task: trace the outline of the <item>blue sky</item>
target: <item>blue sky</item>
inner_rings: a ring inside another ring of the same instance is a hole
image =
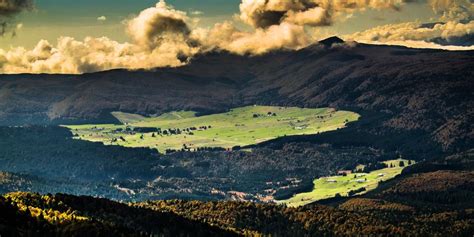
[[[126,16],[129,14],[138,12],[157,3],[157,0],[83,0],[79,1],[69,0],[37,0],[37,8],[42,11],[52,14],[57,14],[62,17],[65,16],[77,17],[77,18],[94,16],[100,14],[114,16]],[[192,10],[200,10],[210,15],[228,15],[238,11],[239,0],[168,0],[167,3],[174,6],[178,9],[185,11]]]

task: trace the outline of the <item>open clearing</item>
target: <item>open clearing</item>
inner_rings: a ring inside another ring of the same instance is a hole
[[[230,110],[229,112],[203,116],[196,116],[196,112],[184,111],[166,113],[156,117],[144,117],[139,115],[117,112],[111,113],[123,124],[119,125],[109,124],[94,124],[67,126],[72,132],[75,138],[95,142],[101,142],[107,145],[119,145],[127,147],[147,147],[157,149],[161,152],[168,150],[183,150],[194,151],[198,149],[220,148],[229,149],[236,146],[243,146],[255,144],[277,138],[282,136],[315,134],[334,130],[345,127],[347,123],[358,120],[360,116],[356,113],[345,111],[339,111],[329,108],[309,109],[305,108],[260,106],[248,106]]]
[[[288,206],[293,207],[302,206],[316,201],[335,197],[338,194],[342,196],[349,196],[349,192],[354,192],[354,194],[362,194],[374,189],[378,186],[379,182],[388,180],[393,178],[400,174],[404,168],[410,164],[414,164],[414,161],[411,161],[400,159],[383,162],[389,167],[383,169],[377,170],[367,173],[352,173],[345,176],[342,175],[329,177],[324,177],[314,180],[314,189],[310,192],[296,194],[290,199],[278,201],[278,203],[285,204]],[[402,161],[405,166],[399,166]]]

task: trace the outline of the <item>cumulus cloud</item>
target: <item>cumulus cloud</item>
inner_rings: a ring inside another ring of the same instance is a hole
[[[127,31],[133,40],[139,45],[147,47],[151,49],[159,45],[164,41],[174,40],[183,41],[187,40],[190,30],[186,22],[188,19],[185,12],[176,10],[166,4],[164,0],[160,0],[155,6],[144,10],[136,17],[127,22]]]
[[[261,54],[276,49],[298,49],[307,46],[315,41],[315,38],[305,27],[312,27],[329,25],[333,23],[335,17],[344,13],[350,15],[357,10],[364,10],[370,8],[383,8],[398,9],[406,2],[412,1],[410,0],[327,0],[243,0],[240,5],[240,12],[239,19],[253,27],[252,31],[242,31],[238,29],[230,22],[226,22],[217,24],[211,29],[193,29],[191,37],[201,44],[203,49],[216,48],[225,49],[238,54]]]
[[[197,53],[185,45],[180,45],[173,42],[166,42],[150,51],[144,49],[138,45],[127,43],[119,43],[106,37],[98,38],[93,38],[89,37],[81,41],[76,40],[70,37],[61,37],[56,45],[52,45],[47,41],[43,40],[39,42],[33,50],[27,50],[21,47],[11,49],[7,51],[0,49],[0,67],[3,72],[20,73],[78,73],[91,72],[119,68],[137,69],[170,66],[177,66],[183,64],[179,57],[183,52],[191,54]]]
[[[474,2],[470,0],[428,0],[434,12],[442,15],[440,20],[447,21],[470,21],[474,19]]]
[[[327,26],[333,23],[336,17],[342,16],[346,13],[344,17],[340,17],[342,22],[355,11],[360,11],[371,8],[376,9],[394,9],[398,10],[404,4],[414,0],[290,0],[243,0],[240,5],[240,12],[239,19],[254,28],[250,31],[242,31],[238,29],[230,22],[226,22],[217,24],[211,29],[197,29],[193,30],[191,37],[201,44],[204,49],[215,48],[225,49],[235,53],[243,54],[247,53],[254,54],[261,54],[276,49],[299,49],[315,42],[316,38],[308,31],[307,27]]]
[[[217,48],[228,50],[235,53],[243,54],[247,53],[256,54],[264,53],[270,50],[283,48],[294,49],[308,45],[311,41],[303,26],[286,22],[263,29],[259,29],[248,31],[241,31],[229,22],[220,23],[209,29],[197,28],[191,29],[187,22],[192,21],[184,12],[175,9],[167,4],[162,0],[152,7],[141,11],[137,16],[130,19],[125,22],[127,32],[133,41],[129,43],[120,43],[105,37],[99,38],[88,37],[81,41],[68,37],[60,37],[56,46],[44,40],[40,41],[34,49],[30,50],[20,47],[7,50],[0,50],[0,71],[18,73],[22,72],[39,73],[78,73],[91,72],[117,68],[134,69],[184,65],[186,59],[200,52]]]
[[[363,41],[367,42],[374,41],[382,42],[411,40],[416,41],[424,40],[425,41],[432,41],[439,38],[443,38],[449,41],[450,38],[459,37],[470,33],[474,31],[474,22],[462,23],[452,21],[445,23],[441,23],[425,24],[414,22],[384,25],[350,35],[347,37],[357,41]]]
[[[473,44],[459,44],[455,46],[449,45],[470,38],[474,43],[474,37],[469,37],[474,30],[473,13],[473,3],[469,0],[242,0],[238,17],[243,22],[251,26],[251,29],[241,30],[231,21],[219,23],[209,28],[199,28],[195,26],[196,19],[191,16],[200,14],[190,11],[191,18],[187,13],[175,9],[161,0],[156,5],[142,11],[135,16],[125,21],[125,29],[132,40],[128,43],[121,43],[105,37],[99,38],[88,37],[83,40],[77,40],[70,37],[61,37],[55,45],[42,39],[31,51],[21,47],[0,51],[0,71],[11,73],[29,72],[34,73],[84,73],[119,68],[136,69],[184,65],[189,58],[198,53],[215,49],[223,49],[239,54],[262,54],[275,49],[299,49],[316,41],[318,37],[314,37],[314,32],[320,32],[321,26],[329,25],[337,21],[342,22],[352,16],[355,11],[363,11],[369,9],[385,9],[402,10],[404,5],[411,2],[423,2],[430,5],[435,13],[439,15],[440,21],[430,24],[414,22],[386,25],[345,36],[346,39],[370,43],[404,45],[412,47],[441,48],[452,50],[471,49]],[[27,4],[20,9],[26,9],[32,5]],[[97,19],[106,21],[106,16]],[[24,2],[11,0],[5,2]],[[4,2],[0,1],[0,8]]]
[[[119,68],[136,69],[183,65],[185,59],[199,52],[199,47],[195,46],[190,37],[190,30],[186,23],[187,18],[184,12],[178,11],[167,5],[164,1],[160,1],[153,7],[144,10],[137,16],[126,21],[126,30],[134,42],[128,43],[120,43],[105,37],[99,38],[86,37],[82,42],[69,37],[59,37],[57,44],[53,45],[44,40],[40,41],[33,50],[28,50],[22,47],[13,48],[7,51],[0,49],[0,63],[1,71],[15,73],[25,72],[38,73],[78,73],[91,72]]]
[[[106,21],[107,19],[107,17],[105,16],[101,16],[96,19],[99,21]]]
[[[428,1],[434,12],[440,15],[439,21],[434,23],[406,22],[406,23],[383,25],[365,31],[359,32],[346,36],[346,38],[362,42],[372,43],[399,44],[412,47],[421,46],[425,46],[428,48],[440,48],[452,50],[470,49],[466,46],[474,45],[474,4],[469,0],[430,0]]]
[[[14,25],[12,28],[12,23],[14,20],[15,16],[23,11],[30,10],[33,8],[33,1],[31,0],[1,0],[0,3],[0,36],[2,36],[6,33],[11,30],[14,30]]]
[[[4,0],[0,1],[0,15],[5,16],[10,16],[18,13],[22,11],[27,9],[31,9],[33,6],[33,2],[30,0]]]
[[[372,41],[368,42],[371,44],[380,45],[393,45],[400,46],[400,45],[411,48],[435,49],[439,49],[453,51],[457,51],[474,50],[474,45],[468,46],[445,45],[441,45],[436,43],[423,41],[405,40],[403,41],[386,41],[382,42],[376,41]]]
[[[278,25],[284,22],[300,25],[318,26],[329,25],[334,21],[335,17],[345,13],[350,13],[357,10],[376,9],[382,9],[389,8],[399,10],[402,5],[415,0],[264,0],[243,0],[240,6],[240,19],[248,24],[257,28],[266,28],[274,25]]]
[[[465,49],[465,47],[450,47],[454,46],[469,46],[474,44],[474,2],[470,0],[264,0],[243,0],[240,6],[240,13],[239,18],[244,22],[256,28],[256,33],[277,26],[287,25],[307,26],[314,27],[330,25],[337,21],[343,22],[356,11],[363,11],[369,9],[392,9],[400,12],[406,4],[415,2],[429,4],[435,13],[439,15],[439,22],[428,24],[413,22],[380,26],[364,31],[345,36],[346,39],[370,43],[384,43],[391,44],[395,43],[410,46],[425,46],[430,48],[459,49]],[[294,49],[296,45],[292,42],[284,45]],[[308,40],[301,40],[299,47],[303,46]],[[302,36],[306,39],[312,39],[303,33]]]
[[[286,23],[271,26],[265,29],[257,29],[251,32],[241,31],[234,26],[231,22],[218,23],[211,29],[198,29],[194,31],[192,37],[201,44],[203,50],[208,50],[216,48],[224,49],[239,54],[261,54],[269,51],[270,50],[286,48],[289,49],[297,49],[306,46],[312,42],[311,38],[305,31],[304,27],[302,26]]]

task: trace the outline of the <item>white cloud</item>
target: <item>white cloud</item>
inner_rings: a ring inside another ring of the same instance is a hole
[[[451,50],[462,50],[473,49],[473,47],[443,46],[436,44],[440,39],[450,42],[453,37],[461,37],[472,34],[474,29],[474,21],[472,21],[472,4],[461,4],[464,0],[295,0],[291,1],[281,0],[241,0],[239,19],[254,27],[249,30],[241,30],[228,20],[209,28],[196,28],[196,18],[188,17],[186,12],[176,10],[161,0],[154,6],[140,12],[137,16],[125,21],[126,31],[132,40],[128,43],[121,43],[105,37],[99,38],[87,37],[83,40],[77,40],[70,37],[61,37],[55,45],[43,40],[38,43],[34,49],[30,50],[20,47],[0,51],[0,71],[8,73],[84,73],[119,68],[136,69],[183,65],[187,59],[198,53],[218,48],[241,54],[260,54],[276,49],[299,49],[316,41],[317,36],[328,35],[330,32],[323,32],[319,26],[331,24],[336,20],[343,21],[351,17],[354,11],[361,11],[371,8],[377,9],[388,8],[400,10],[403,5],[409,2],[422,1],[429,3],[442,19],[449,19],[442,23],[432,24],[428,26],[418,22],[412,22],[380,26],[375,28],[345,36],[346,40],[354,40],[369,43],[403,45],[411,47],[440,48]],[[97,19],[106,21],[106,16]],[[199,15],[195,11],[189,15]]]
[[[439,49],[453,51],[457,51],[474,50],[474,45],[472,46],[464,46],[444,45],[440,45],[432,42],[420,41],[409,40],[399,41],[394,40],[392,41],[386,41],[382,42],[376,41],[359,41],[362,43],[368,43],[378,45],[390,45],[403,46],[411,48],[415,48],[434,49]]]
[[[186,41],[187,35],[191,32],[186,22],[188,19],[185,12],[179,11],[167,5],[164,0],[160,0],[155,6],[144,10],[136,17],[127,22],[127,31],[136,44],[152,49],[160,45],[164,41]]]
[[[99,21],[106,21],[107,19],[107,17],[105,16],[101,16],[96,19]]]
[[[173,42],[164,42],[159,46],[150,51],[134,44],[126,43],[119,43],[105,37],[101,38],[94,38],[88,37],[82,41],[78,41],[70,37],[61,37],[55,46],[44,40],[40,41],[33,50],[27,50],[21,47],[14,48],[7,51],[0,49],[0,63],[2,72],[17,73],[78,73],[91,72],[117,68],[126,68],[131,69],[150,68],[168,66],[178,66],[184,64],[178,59],[178,55],[184,52],[190,54],[197,53],[185,45],[180,45]]]
[[[297,49],[309,45],[311,40],[308,34],[307,35],[304,28],[305,27],[289,23],[283,23],[279,25],[273,25],[266,29],[256,29],[255,31],[247,32],[238,30],[231,22],[218,23],[212,28],[207,30],[203,29],[194,30],[192,37],[201,43],[204,50],[215,48],[225,49],[235,53],[242,54],[250,53],[253,54],[261,54],[269,51],[269,50],[285,48],[290,49]]]
[[[409,22],[397,24],[382,25],[365,31],[359,32],[346,36],[345,38],[362,42],[384,44],[392,44],[403,45],[411,47],[430,48],[435,48],[451,50],[465,50],[472,49],[472,47],[465,47],[465,44],[469,44],[473,42],[462,42],[464,38],[474,38],[474,4],[467,0],[428,0],[434,12],[440,15],[439,23],[424,24],[420,22]],[[460,41],[461,45],[457,45],[449,42]],[[444,45],[439,45],[440,41]]]
[[[195,11],[191,11],[190,14],[193,15],[197,15],[195,16],[199,15],[203,15],[204,13],[204,12],[197,10],[193,10]]]
[[[411,2],[415,0],[294,0],[290,1],[286,0],[242,0],[240,7],[240,19],[246,23],[257,28],[264,28],[284,22],[302,25],[316,26],[329,25],[338,17],[344,14],[349,14],[355,11],[362,11],[368,9],[392,9],[397,10],[406,3]]]
[[[14,17],[18,14],[24,11],[31,10],[33,7],[33,0],[0,0],[0,36],[4,36],[8,32],[12,31],[15,36],[15,31],[18,25],[14,25]]]
[[[452,21],[445,23],[436,23],[431,26],[433,27],[427,27],[418,22],[412,22],[379,26],[362,32],[358,32],[348,36],[347,37],[353,40],[360,41],[368,41],[366,42],[375,41],[382,42],[386,41],[421,40],[430,41],[437,38],[441,38],[448,39],[454,37],[459,37],[468,34],[474,33],[474,21],[463,23]]]
[[[190,31],[186,23],[187,18],[184,12],[178,11],[167,5],[164,1],[160,1],[154,7],[143,10],[138,16],[127,21],[127,31],[133,39],[133,43],[120,43],[105,37],[99,38],[86,37],[82,42],[69,37],[61,37],[55,46],[44,40],[40,41],[33,50],[28,50],[22,47],[13,48],[9,50],[0,50],[0,70],[9,73],[19,73],[23,72],[38,73],[78,73],[91,72],[117,68],[126,68],[130,69],[149,68],[168,66],[178,66],[184,63],[181,59],[196,54],[200,48],[192,45],[189,37]]]

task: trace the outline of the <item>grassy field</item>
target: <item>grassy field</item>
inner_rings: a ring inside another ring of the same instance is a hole
[[[198,148],[209,147],[231,148],[235,146],[244,146],[254,144],[288,135],[316,134],[345,127],[346,123],[358,120],[359,114],[347,111],[339,111],[329,108],[307,109],[291,107],[249,106],[234,109],[226,113],[201,116],[196,116],[194,112],[182,111],[167,113],[157,117],[144,117],[139,115],[116,112],[112,113],[123,125],[105,124],[94,124],[67,126],[72,132],[75,138],[95,142],[101,142],[107,145],[119,145],[127,147],[146,147],[155,148],[162,152],[168,149],[180,150],[184,148],[192,151]],[[142,129],[159,129],[159,131],[147,131]]]
[[[390,167],[366,173],[357,173],[349,174],[346,176],[340,176],[324,177],[314,180],[314,187],[313,191],[305,193],[300,193],[295,195],[290,199],[278,201],[278,203],[285,204],[288,206],[295,207],[305,205],[316,201],[335,197],[337,193],[342,196],[348,196],[350,191],[360,190],[365,187],[365,191],[359,192],[356,194],[362,194],[368,191],[375,189],[380,181],[385,181],[391,179],[400,174],[403,169],[408,165],[408,160],[399,159],[383,162]],[[402,168],[399,161],[403,161],[404,165]],[[414,160],[410,163],[414,164]],[[393,167],[391,168],[391,163]]]

